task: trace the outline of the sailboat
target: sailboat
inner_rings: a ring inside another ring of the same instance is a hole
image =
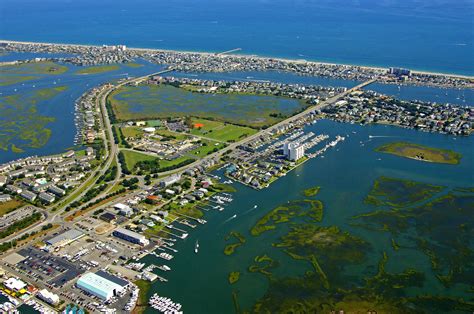
[[[197,255],[199,247],[199,243],[197,239],[196,242],[194,251]]]

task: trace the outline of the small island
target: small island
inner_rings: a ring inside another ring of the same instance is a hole
[[[233,284],[237,282],[240,278],[240,272],[230,272],[229,275],[228,280],[230,284]]]
[[[307,197],[311,197],[316,196],[319,192],[320,188],[319,186],[316,186],[308,188],[303,191],[303,195]]]
[[[375,149],[378,152],[387,153],[407,158],[415,159],[421,161],[437,163],[451,164],[454,165],[459,164],[462,155],[458,153],[451,150],[428,147],[423,145],[413,143],[405,142],[393,142],[381,146]]]
[[[77,71],[75,74],[80,75],[96,74],[108,72],[113,71],[120,69],[121,68],[117,65],[102,65],[100,66],[93,66],[85,68],[83,68]]]

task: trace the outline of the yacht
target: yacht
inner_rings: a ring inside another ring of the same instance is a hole
[[[199,244],[198,240],[196,240],[194,252],[197,254],[198,253],[199,245]]]

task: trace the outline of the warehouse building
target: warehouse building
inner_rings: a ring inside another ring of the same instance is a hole
[[[122,228],[118,228],[112,232],[114,236],[132,243],[137,244],[144,246],[149,244],[149,242],[144,235],[135,232]]]
[[[77,287],[101,299],[106,301],[113,297],[123,293],[127,286],[128,282],[124,280],[109,274],[102,271],[99,271],[95,273],[87,273],[81,276],[78,280],[76,284]]]

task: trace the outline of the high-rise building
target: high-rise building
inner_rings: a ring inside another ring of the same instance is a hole
[[[284,144],[283,148],[283,152],[284,154],[289,160],[294,161],[298,160],[304,156],[304,147],[298,143],[296,142],[289,142]]]
[[[411,71],[409,69],[393,67],[390,67],[389,69],[389,73],[398,76],[409,76],[411,75]]]

